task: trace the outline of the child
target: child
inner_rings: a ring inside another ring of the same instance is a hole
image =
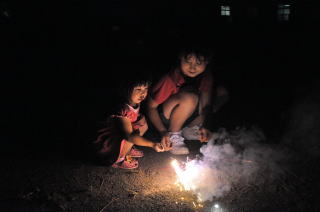
[[[126,85],[128,87],[124,93],[124,100],[120,106],[115,114],[111,115],[106,122],[107,126],[103,129],[99,131],[99,135],[96,141],[94,142],[97,155],[100,160],[104,163],[111,163],[113,168],[130,169],[138,168],[138,161],[133,158],[143,157],[143,152],[133,147],[134,145],[151,147],[157,152],[163,152],[164,150],[163,146],[159,143],[152,142],[142,137],[148,128],[146,121],[143,115],[139,113],[140,108],[140,104],[147,96],[150,83],[148,80],[140,79],[133,80],[130,78],[131,82]]]
[[[148,102],[148,111],[149,119],[162,136],[161,144],[165,144],[172,143],[171,154],[188,154],[189,150],[185,145],[182,131],[182,127],[189,126],[184,129],[191,129],[197,134],[200,127],[204,120],[206,112],[208,109],[211,102],[213,82],[213,78],[208,66],[211,59],[211,55],[210,52],[200,47],[193,47],[188,49],[184,49],[179,56],[179,62],[176,68],[167,74],[153,87],[152,94]],[[198,141],[198,134],[194,136]]]

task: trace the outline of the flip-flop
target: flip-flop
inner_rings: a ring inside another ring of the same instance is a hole
[[[129,160],[126,159],[121,162],[115,163],[111,166],[114,168],[127,169],[133,169],[138,168],[138,161],[133,159]]]
[[[132,157],[133,158],[139,158],[144,156],[144,155],[143,151],[140,150],[133,147],[132,148],[128,154],[128,156]]]

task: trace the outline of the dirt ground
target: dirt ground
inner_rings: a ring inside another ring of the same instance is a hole
[[[179,5],[173,11],[165,2],[152,18],[132,18],[137,12],[145,9],[136,3],[124,8],[123,16],[107,16],[111,10],[104,1],[76,4],[74,0],[66,4],[40,3],[27,1],[21,6],[20,1],[4,1],[1,5],[1,46],[3,50],[1,84],[4,88],[1,101],[0,174],[0,212],[50,212],[68,211],[77,212],[178,211],[202,212],[320,211],[320,175],[318,160],[294,151],[286,152],[285,161],[277,161],[280,172],[275,173],[262,164],[257,164],[260,168],[249,181],[244,180],[236,181],[224,195],[205,202],[197,202],[197,196],[190,191],[181,191],[176,184],[176,175],[170,163],[173,158],[186,162],[186,156],[175,156],[168,152],[156,153],[151,149],[143,148],[145,156],[139,160],[139,168],[134,170],[121,170],[96,164],[87,157],[85,148],[79,147],[79,143],[74,134],[85,132],[98,120],[103,119],[100,112],[109,112],[109,104],[115,100],[119,79],[140,68],[159,76],[174,63],[178,46],[190,43],[190,38],[201,41],[215,50],[217,58],[215,66],[215,82],[228,85],[232,104],[238,111],[227,115],[231,122],[250,115],[254,121],[262,119],[273,132],[285,125],[278,120],[290,118],[280,116],[280,111],[289,109],[288,105],[301,101],[292,112],[292,131],[297,133],[292,138],[292,146],[319,154],[320,91],[309,98],[301,98],[313,91],[313,86],[320,90],[316,71],[319,64],[317,54],[319,45],[318,22],[311,23],[309,17],[300,23],[280,24],[259,24],[236,21],[229,24],[209,19],[202,24],[198,21],[206,17],[206,11],[191,23],[182,16],[176,22],[170,18]],[[190,159],[199,154],[200,143],[189,142]],[[114,1],[113,5],[119,13],[121,3]],[[132,23],[144,19],[142,26],[124,23]],[[184,14],[194,10],[193,5],[187,10],[181,10]],[[146,10],[142,14],[151,14],[153,10]],[[137,11],[128,9],[138,5]],[[163,9],[169,7],[170,13]],[[190,30],[190,24],[196,26]],[[318,104],[308,104],[314,101]]]
[[[162,153],[157,153],[147,148],[143,148],[146,157],[139,159],[140,167],[135,170],[122,170],[102,166],[73,157],[68,157],[61,153],[52,151],[51,154],[36,154],[32,151],[17,155],[11,154],[2,154],[1,164],[0,191],[0,205],[1,211],[91,211],[99,212],[116,211],[206,211],[214,212],[229,211],[319,211],[319,200],[316,194],[320,185],[316,173],[319,168],[315,162],[295,155],[280,175],[275,178],[270,178],[268,173],[262,169],[256,176],[256,180],[246,183],[240,182],[231,186],[231,190],[221,197],[213,197],[213,201],[198,202],[195,194],[190,191],[181,191],[176,184],[176,175],[170,163],[173,157],[181,161],[186,161],[186,156],[175,156],[168,152]],[[200,143],[190,141],[189,146],[191,150],[190,159],[199,153]]]

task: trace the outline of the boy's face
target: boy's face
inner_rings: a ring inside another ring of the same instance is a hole
[[[182,57],[180,61],[181,71],[182,69],[183,74],[189,77],[195,77],[204,72],[208,63],[208,62],[203,60],[203,58],[198,58],[194,55],[191,54],[186,57]]]
[[[142,102],[146,97],[148,93],[148,89],[149,87],[145,85],[141,85],[134,87],[134,88],[132,92],[130,100],[130,104],[138,104]]]

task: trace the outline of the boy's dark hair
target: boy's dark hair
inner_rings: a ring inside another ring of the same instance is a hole
[[[203,62],[205,61],[210,63],[212,61],[213,57],[213,53],[210,49],[209,47],[202,45],[198,44],[195,44],[191,45],[186,46],[188,47],[183,47],[180,52],[178,56],[178,59],[185,58],[186,60],[189,55],[194,55],[195,57]]]

